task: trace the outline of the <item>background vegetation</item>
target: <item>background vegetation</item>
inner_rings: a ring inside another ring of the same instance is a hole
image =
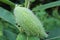
[[[60,40],[60,0],[31,0],[29,8],[33,11],[36,16],[41,20],[45,28],[48,35],[49,35],[47,39],[43,39],[46,40]],[[17,34],[18,36],[19,31],[16,27],[15,25],[17,25],[17,23],[15,23],[15,20],[13,14],[14,16],[13,11],[13,10],[15,6],[15,4],[20,4],[18,5],[24,6],[24,2],[26,1],[22,0],[7,0],[9,1],[4,0],[0,0],[0,40],[16,40]],[[20,27],[19,24],[18,27]],[[41,40],[42,40],[42,39],[41,38]]]

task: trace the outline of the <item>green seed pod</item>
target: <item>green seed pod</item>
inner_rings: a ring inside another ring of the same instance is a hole
[[[32,11],[27,8],[16,6],[14,10],[14,16],[15,14],[16,21],[23,29],[27,34],[39,36],[39,37],[44,38],[48,36],[45,31],[41,22],[33,13]]]

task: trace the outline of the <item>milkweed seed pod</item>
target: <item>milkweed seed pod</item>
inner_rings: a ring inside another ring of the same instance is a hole
[[[45,31],[43,26],[41,22],[33,13],[30,9],[23,7],[16,6],[14,10],[14,14],[16,19],[16,22],[21,26],[24,31],[28,34],[39,36],[39,37],[44,38],[48,36]]]

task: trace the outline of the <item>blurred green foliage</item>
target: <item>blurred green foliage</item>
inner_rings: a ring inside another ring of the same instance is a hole
[[[60,7],[59,6],[60,6],[60,0],[31,0],[31,3],[30,3],[30,8],[34,13],[42,22],[45,28],[47,33],[48,33],[49,36],[48,37],[47,39],[44,39],[44,40],[60,40],[60,12],[59,11],[60,11]],[[15,4],[18,4],[24,6],[24,2],[25,0],[0,0],[0,40],[16,40],[18,34],[19,35],[19,31],[18,28],[16,26],[17,24],[15,23],[15,20],[14,20],[14,14],[13,14],[13,10],[15,6]],[[49,11],[51,9],[51,11]],[[47,9],[48,11],[46,11]],[[50,16],[49,14],[51,14]],[[49,9],[49,10],[48,9]],[[18,26],[19,26],[19,25]],[[25,40],[25,39],[24,40]]]

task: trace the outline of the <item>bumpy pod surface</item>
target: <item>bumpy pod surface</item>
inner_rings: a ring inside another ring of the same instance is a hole
[[[43,38],[48,36],[45,31],[41,22],[33,13],[32,11],[27,8],[16,6],[14,10],[14,14],[16,19],[16,21],[23,29],[23,31],[24,29],[26,33],[29,34],[38,36]]]

